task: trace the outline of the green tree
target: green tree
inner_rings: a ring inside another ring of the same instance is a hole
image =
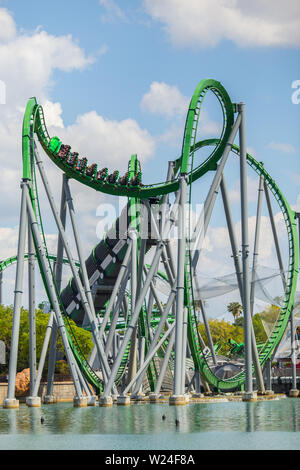
[[[241,314],[243,309],[242,305],[238,302],[232,302],[228,304],[227,308],[228,312],[232,313],[232,314],[234,318],[234,323]]]
[[[231,347],[229,343],[229,339],[232,339],[238,343],[243,342],[244,338],[244,334],[243,329],[240,325],[232,324],[223,320],[212,319],[208,321],[211,334],[212,338],[214,344],[218,344],[222,349],[221,349],[220,353],[224,355],[229,354]],[[206,345],[208,346],[208,340],[204,324],[199,322],[198,328],[201,335]]]
[[[258,343],[263,343],[267,340],[267,336],[262,322],[259,313],[258,313],[253,316],[252,321],[255,336],[257,344]],[[239,326],[243,328],[244,318],[245,317],[241,316],[235,321],[235,325]]]
[[[20,316],[19,345],[18,351],[17,372],[29,367],[29,316],[28,311],[22,308]],[[11,337],[13,313],[13,308],[0,305],[0,340],[4,340],[6,347],[6,359],[7,365],[1,368],[1,373],[7,373],[8,369],[9,357],[11,345]],[[70,325],[76,337],[79,347],[86,358],[88,358],[93,346],[92,335],[91,333],[79,327],[70,319],[69,320]],[[37,362],[39,361],[42,349],[45,334],[49,318],[49,314],[45,314],[40,310],[36,310],[36,346]],[[57,346],[57,351],[64,354],[64,347],[60,335],[58,335]],[[44,373],[47,373],[49,351],[48,351],[45,363]]]

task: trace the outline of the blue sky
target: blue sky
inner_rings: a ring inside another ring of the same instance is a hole
[[[217,79],[224,85],[233,102],[243,101],[246,105],[247,145],[257,160],[264,161],[266,168],[277,182],[292,206],[300,208],[299,120],[300,104],[292,104],[292,83],[300,78],[300,42],[299,29],[300,8],[299,1],[255,0],[249,4],[246,0],[190,0],[183,2],[176,0],[90,0],[85,3],[79,0],[53,1],[49,4],[40,1],[2,0],[0,4],[0,79],[6,83],[7,103],[0,106],[0,134],[3,144],[1,162],[7,182],[1,190],[2,236],[1,257],[10,256],[16,248],[18,216],[18,187],[21,174],[20,139],[22,112],[28,98],[34,95],[45,107],[46,121],[50,123],[50,130],[78,147],[92,159],[111,163],[111,170],[125,167],[131,153],[137,153],[142,161],[144,180],[148,182],[161,181],[167,172],[167,161],[178,156],[180,151],[188,102],[200,80],[207,78]],[[88,190],[75,185],[74,190],[82,202],[78,208],[80,220],[85,224],[87,248],[95,244],[96,205],[111,200],[98,194],[92,196]],[[203,135],[212,136],[218,114],[213,102],[208,102],[203,120]],[[58,170],[49,163],[49,172],[55,191],[59,191]],[[238,172],[228,176],[228,186],[233,195],[237,183]],[[49,220],[49,241],[55,246],[54,226]]]
[[[291,174],[299,171],[297,153],[267,148],[270,143],[288,144],[295,149],[299,149],[299,134],[296,130],[299,124],[299,107],[291,102],[291,83],[300,76],[299,53],[299,44],[278,47],[260,46],[251,44],[247,47],[240,47],[236,42],[223,38],[214,47],[202,46],[196,37],[193,44],[173,44],[162,23],[153,19],[142,1],[116,2],[90,0],[84,8],[81,1],[52,2],[51,7],[32,0],[27,4],[21,1],[1,2],[12,14],[18,28],[32,33],[39,27],[52,35],[59,36],[71,34],[73,39],[86,53],[95,57],[95,62],[82,70],[69,73],[58,70],[53,70],[49,95],[53,101],[62,103],[64,124],[68,125],[75,121],[77,115],[93,110],[108,119],[117,120],[132,118],[153,135],[157,135],[171,127],[173,120],[141,111],[140,101],[153,81],[163,82],[177,87],[184,96],[190,98],[198,82],[207,77],[215,78],[223,83],[233,101],[244,101],[247,107],[247,138],[249,147],[254,148],[258,158],[263,160],[276,178],[281,177],[281,186],[291,202],[295,202],[297,195],[296,185],[290,185]],[[178,153],[176,148],[167,149],[163,145],[163,150],[170,158]],[[152,159],[145,169],[145,173],[151,172]],[[158,148],[156,155],[161,155]]]

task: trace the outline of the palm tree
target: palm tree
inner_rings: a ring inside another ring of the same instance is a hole
[[[233,313],[232,314],[234,318],[234,322],[235,322],[237,318],[241,315],[243,309],[242,305],[238,302],[231,302],[227,307],[227,311],[231,313]]]

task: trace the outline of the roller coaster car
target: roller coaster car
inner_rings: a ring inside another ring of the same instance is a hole
[[[117,180],[119,175],[119,171],[117,170],[116,170],[111,174],[109,175],[107,179],[108,179],[108,182],[113,184],[116,183]]]
[[[106,180],[108,174],[108,170],[107,168],[103,168],[103,169],[98,171],[97,174],[96,179],[98,180],[105,181],[105,178]]]
[[[86,168],[86,173],[85,173],[87,176],[94,177],[96,172],[97,167],[97,163],[96,165],[95,163],[91,165]]]
[[[71,148],[71,146],[62,144],[58,153],[58,155],[61,159],[65,159],[69,153]]]
[[[83,157],[85,158],[80,159],[79,158],[75,167],[75,169],[81,172],[82,173],[85,169],[87,162],[87,158]]]
[[[74,167],[76,165],[78,157],[79,154],[76,152],[72,152],[70,156],[67,163],[68,163],[69,166]]]
[[[123,186],[127,185],[128,181],[128,172],[126,172],[125,175],[119,178],[119,184]]]
[[[230,352],[231,354],[242,355],[244,352],[244,343],[240,343],[240,344],[230,338],[228,341],[232,346],[231,350],[230,348]]]
[[[141,172],[138,172],[135,176],[135,177],[130,180],[130,185],[133,186],[139,186],[141,183]]]

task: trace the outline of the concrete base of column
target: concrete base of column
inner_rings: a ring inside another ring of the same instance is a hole
[[[111,396],[107,396],[105,397],[100,397],[99,400],[99,406],[104,407],[112,407],[113,405],[113,398]]]
[[[192,398],[204,398],[204,394],[202,393],[193,393]]]
[[[57,402],[57,397],[53,395],[45,395],[43,399],[43,403],[46,404],[56,404]]]
[[[186,405],[187,403],[186,399],[186,395],[171,395],[169,399],[169,405],[172,405],[177,406]]]
[[[41,399],[40,397],[36,397],[32,396],[33,397],[26,397],[26,405],[29,407],[41,407]]]
[[[299,395],[299,390],[297,389],[291,389],[289,392],[289,397],[297,398]]]
[[[73,403],[74,407],[87,407],[87,397],[79,396],[75,396],[73,399]]]
[[[151,403],[158,403],[160,399],[160,395],[159,394],[155,394],[153,393],[149,395],[150,404]]]
[[[87,406],[96,406],[97,397],[95,396],[88,396],[87,399]]]
[[[118,396],[117,401],[117,405],[129,406],[130,404],[130,397],[128,396]]]
[[[143,393],[138,393],[140,394],[132,395],[131,394],[131,399],[139,401],[142,401],[145,397],[146,395]]]
[[[257,401],[257,392],[244,392],[242,395],[242,401],[246,401],[249,402],[253,401]]]
[[[3,408],[10,409],[14,409],[19,408],[19,400],[18,400],[15,398],[6,398],[3,402]]]

